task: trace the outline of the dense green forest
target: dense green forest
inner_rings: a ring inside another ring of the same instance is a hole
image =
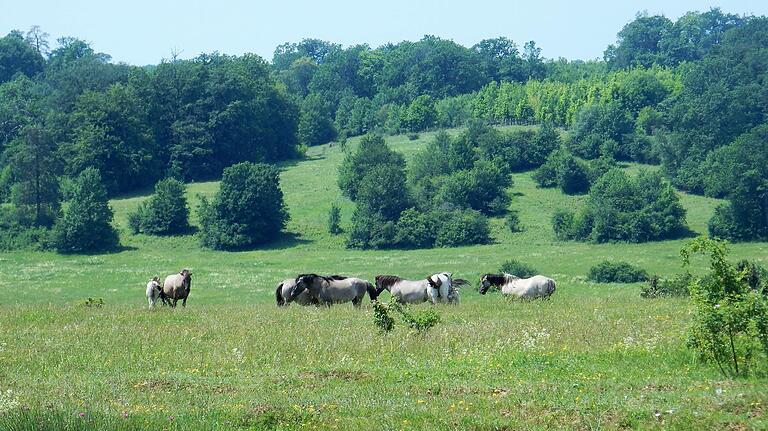
[[[504,37],[484,40],[469,48],[435,36],[372,48],[366,45],[346,47],[313,38],[279,45],[270,63],[255,55],[231,56],[213,53],[186,60],[174,58],[146,67],[112,63],[108,54],[95,52],[87,42],[69,37],[52,42],[41,28],[12,32],[0,39],[0,200],[0,226],[14,238],[3,236],[3,248],[41,240],[63,215],[62,202],[74,198],[83,172],[100,178],[108,196],[148,189],[167,176],[186,182],[220,177],[225,168],[241,162],[271,163],[302,156],[303,148],[366,133],[415,133],[431,129],[470,126],[463,138],[435,143],[435,150],[465,147],[467,166],[455,166],[437,181],[414,180],[411,171],[425,168],[429,154],[422,155],[398,185],[369,180],[370,194],[385,186],[406,192],[395,208],[359,211],[384,215],[380,224],[358,218],[361,233],[374,231],[365,225],[395,224],[405,209],[411,222],[426,214],[417,204],[432,192],[451,200],[461,194],[465,203],[457,206],[472,218],[504,213],[509,171],[539,168],[542,187],[558,185],[566,192],[585,193],[618,159],[661,165],[664,179],[648,176],[671,213],[637,238],[656,239],[685,227],[674,201],[663,189],[667,181],[681,190],[729,199],[730,204],[720,207],[710,223],[710,233],[734,240],[768,239],[768,18],[737,16],[715,9],[689,13],[676,20],[641,13],[618,32],[616,43],[607,47],[602,61],[546,59],[534,41],[520,45]],[[506,136],[491,132],[473,133],[483,125],[540,124],[543,131]],[[404,225],[400,236],[393,232],[385,243],[440,244],[437,232],[415,239]],[[567,131],[562,140],[542,139],[555,128]],[[486,182],[497,185],[487,197],[475,194]],[[586,238],[586,226],[579,235],[563,227],[563,238]],[[632,212],[655,205],[639,198]],[[607,240],[626,240],[636,234],[607,235]],[[405,169],[404,162],[395,160],[394,169]],[[357,238],[366,246],[375,238]],[[444,239],[445,244],[463,241]]]

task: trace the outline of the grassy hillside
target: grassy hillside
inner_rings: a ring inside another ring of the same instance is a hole
[[[47,419],[81,428],[160,429],[363,429],[676,428],[765,428],[766,377],[760,376],[734,381],[725,380],[712,368],[699,364],[685,346],[685,330],[691,313],[687,299],[643,300],[638,295],[640,285],[599,285],[584,280],[589,267],[604,259],[624,259],[657,274],[680,272],[679,251],[685,240],[635,244],[589,244],[555,241],[549,219],[557,208],[579,205],[583,197],[568,197],[553,189],[537,189],[529,173],[514,174],[512,207],[519,210],[524,232],[509,233],[501,218],[492,220],[493,245],[413,251],[364,251],[343,249],[343,237],[326,233],[327,212],[332,202],[341,204],[345,226],[354,208],[336,188],[336,169],[343,156],[337,145],[311,148],[305,160],[284,165],[281,181],[292,219],[283,240],[262,249],[243,252],[202,251],[194,236],[159,238],[128,235],[126,216],[145,196],[127,197],[112,201],[125,250],[113,254],[77,256],[25,252],[0,254],[0,390],[13,389],[20,403],[32,407],[28,413],[0,416],[0,430]],[[370,309],[354,310],[339,305],[329,310],[293,307],[280,311],[274,306],[273,289],[278,280],[303,272],[354,274],[368,279],[385,272],[417,278],[445,269],[473,281],[514,257],[557,279],[558,290],[550,302],[517,303],[465,289],[459,307],[437,307],[443,322],[424,337],[400,327],[385,337],[374,331]],[[143,288],[150,276],[171,274],[182,267],[193,269],[193,286],[187,309],[147,311]],[[682,195],[691,229],[703,234],[717,200],[696,196]],[[734,244],[732,257],[768,261],[768,243]],[[388,138],[390,145],[410,158],[432,135],[424,134],[416,142],[400,136]],[[198,194],[213,195],[219,185],[213,182],[189,185],[188,194],[193,208]],[[105,307],[93,309],[76,305],[86,297],[104,297]]]

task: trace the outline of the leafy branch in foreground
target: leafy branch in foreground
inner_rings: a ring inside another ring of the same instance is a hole
[[[723,375],[731,377],[746,375],[762,350],[763,355],[768,354],[768,301],[759,291],[749,286],[749,269],[740,270],[726,260],[728,250],[725,242],[700,237],[692,241],[681,250],[684,266],[689,266],[691,257],[697,254],[709,255],[711,270],[709,276],[692,280],[689,288],[696,312],[689,336],[688,345],[694,349],[705,362],[714,362]]]
[[[393,312],[399,314],[403,322],[410,328],[415,330],[420,334],[424,334],[441,320],[440,316],[433,308],[412,312],[407,305],[394,301],[387,303],[382,303],[378,301],[374,301],[373,305],[374,315],[374,325],[378,327],[382,332],[391,332],[394,328],[396,319],[392,316]]]

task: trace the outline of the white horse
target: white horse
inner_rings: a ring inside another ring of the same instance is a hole
[[[376,284],[377,296],[384,290],[389,291],[392,297],[397,301],[404,304],[414,304],[429,301],[433,304],[442,303],[459,303],[458,286],[467,284],[466,280],[452,280],[452,273],[446,272],[442,272],[430,276],[422,280],[409,280],[403,279],[397,276],[387,275],[379,275],[375,277]]]
[[[554,279],[539,275],[523,279],[510,274],[486,274],[482,276],[481,281],[480,293],[485,294],[490,286],[500,286],[502,295],[508,296],[509,295],[523,299],[548,298],[555,292],[556,286]]]
[[[162,293],[162,288],[159,282],[159,277],[154,277],[147,283],[146,290],[146,295],[150,309],[155,307],[157,300],[161,297]]]
[[[296,279],[285,279],[277,287],[275,292],[276,302],[278,307],[287,306],[289,303],[294,302],[300,305],[309,305],[313,303],[308,290],[302,291],[299,295],[294,298],[291,298],[291,292],[296,284]]]

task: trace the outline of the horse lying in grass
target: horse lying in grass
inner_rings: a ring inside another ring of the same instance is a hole
[[[276,302],[278,307],[286,306],[292,302],[296,303],[303,306],[314,304],[317,304],[306,290],[302,292],[295,298],[291,298],[291,291],[296,285],[296,279],[287,279],[279,283],[275,292]]]
[[[485,294],[491,286],[496,286],[501,288],[502,295],[508,296],[512,296],[523,299],[548,298],[555,292],[556,286],[554,279],[539,275],[523,279],[510,274],[484,274],[481,279],[480,293]]]
[[[182,306],[186,306],[187,299],[191,288],[191,279],[192,273],[187,269],[182,269],[179,273],[170,275],[165,278],[163,284],[163,302],[173,307],[176,307],[177,301],[182,299]]]
[[[325,305],[329,307],[333,304],[340,303],[352,302],[353,306],[357,308],[361,306],[362,300],[367,292],[373,301],[377,295],[376,290],[370,282],[358,278],[338,276],[322,276],[315,274],[301,274],[295,280],[295,284],[287,298],[287,302],[296,300],[302,293],[307,292],[310,298],[313,303]]]
[[[430,276],[422,280],[407,280],[397,276],[389,275],[377,275],[375,279],[376,285],[377,296],[385,290],[389,291],[392,297],[397,301],[403,304],[414,304],[429,301],[434,304],[441,303],[450,303],[457,304],[459,301],[459,294],[458,287],[469,283],[465,280],[458,279],[452,280],[452,273],[442,272]]]

